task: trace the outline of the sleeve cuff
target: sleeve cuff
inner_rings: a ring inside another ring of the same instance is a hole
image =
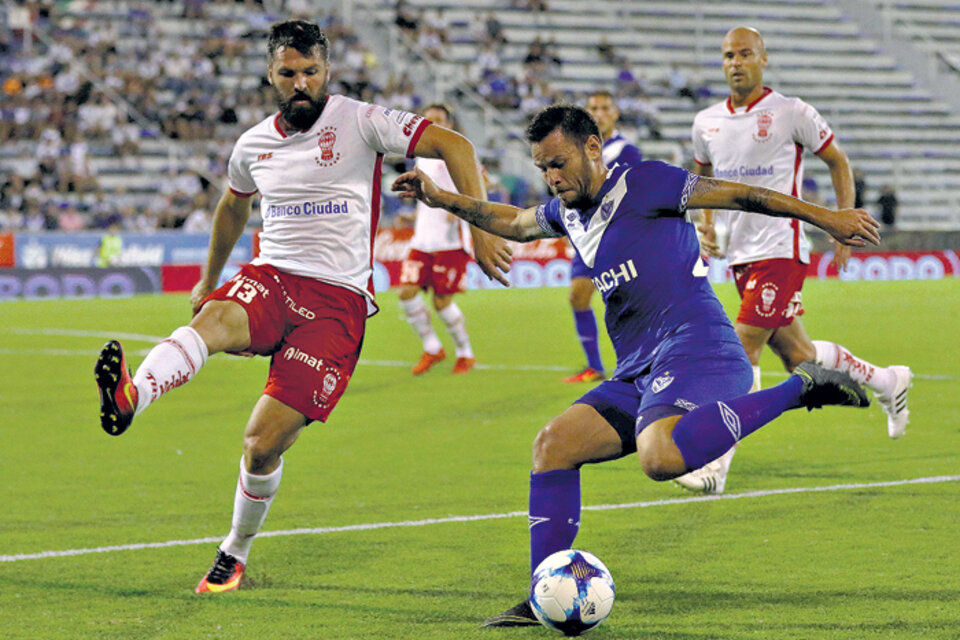
[[[831,132],[831,134],[825,141],[814,153],[817,154],[821,153],[825,149],[833,142],[835,136]]]
[[[703,166],[711,166],[711,163],[707,161],[702,161],[695,157],[694,156],[694,160],[698,165]]]
[[[240,191],[229,186],[229,191],[234,195],[240,198],[248,198],[256,194],[257,190],[250,192],[246,192]]]
[[[418,126],[416,130],[413,134],[409,143],[406,156],[409,158],[414,158],[414,151],[417,144],[424,131],[432,122],[424,118]]]

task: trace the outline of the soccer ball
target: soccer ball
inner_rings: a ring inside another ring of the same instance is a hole
[[[569,549],[554,553],[542,561],[533,573],[531,585],[530,605],[535,615],[542,624],[567,636],[577,636],[597,626],[610,614],[615,598],[614,582],[606,566],[594,554],[574,549]]]

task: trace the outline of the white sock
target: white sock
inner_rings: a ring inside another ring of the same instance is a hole
[[[249,553],[254,537],[263,523],[280,483],[283,466],[283,459],[272,473],[265,475],[255,475],[246,471],[243,458],[241,456],[240,471],[235,497],[231,531],[219,548],[246,564]]]
[[[750,390],[751,393],[758,391],[762,389],[761,376],[761,368],[758,366],[753,366],[753,384]]]
[[[896,383],[896,375],[888,368],[876,366],[855,356],[841,345],[825,341],[813,341],[816,351],[818,362],[826,368],[847,373],[854,381],[867,387],[876,393],[890,395]]]
[[[430,315],[420,294],[408,300],[400,300],[400,305],[404,312],[407,321],[422,340],[424,351],[433,354],[438,354],[442,349],[442,345],[432,326]]]
[[[473,358],[474,356],[470,341],[465,325],[465,319],[463,313],[455,303],[450,303],[448,306],[438,312],[438,314],[445,324],[448,331],[454,340],[456,347],[456,357]]]
[[[208,357],[208,348],[196,330],[188,326],[184,326],[177,329],[166,339],[155,346],[148,354],[137,370],[133,380],[138,392],[138,399],[135,415],[139,415],[146,407],[167,392],[189,381],[205,363]]]

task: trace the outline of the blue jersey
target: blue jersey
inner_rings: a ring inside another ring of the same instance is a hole
[[[606,326],[617,355],[616,379],[630,379],[647,373],[654,359],[691,355],[703,356],[707,343],[714,349],[729,349],[740,358],[743,350],[730,322],[706,278],[707,269],[700,257],[700,249],[693,225],[685,218],[686,202],[699,177],[679,168],[655,161],[642,163],[634,167],[617,166],[609,170],[594,206],[586,210],[566,209],[557,197],[538,207],[536,214],[539,225],[548,235],[569,237],[606,306]]]
[[[638,147],[630,143],[618,130],[614,130],[609,138],[603,143],[602,152],[602,157],[605,165],[611,167],[616,164],[622,165],[633,166],[637,165],[642,161],[643,157],[641,152]]]

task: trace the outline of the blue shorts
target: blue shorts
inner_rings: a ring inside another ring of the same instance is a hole
[[[576,278],[590,278],[589,269],[582,260],[577,252],[574,252],[571,262],[571,268],[570,275],[571,279]]]
[[[684,356],[658,358],[648,373],[631,380],[612,379],[603,382],[575,402],[590,405],[617,431],[622,443],[622,456],[636,452],[636,438],[647,425],[665,416],[683,414],[705,404],[732,399],[749,393],[753,380],[752,366],[744,353],[726,349],[722,356],[713,355],[695,358]]]

